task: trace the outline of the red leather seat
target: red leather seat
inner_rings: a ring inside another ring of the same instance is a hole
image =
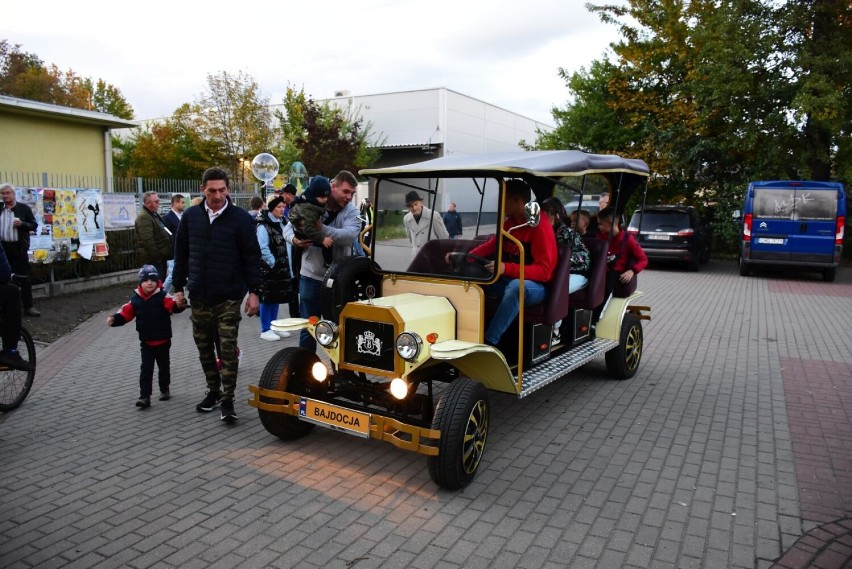
[[[587,286],[570,295],[570,307],[575,308],[582,308],[592,310],[603,303],[605,295],[608,241],[590,237],[585,237],[583,240],[589,250],[591,262]]]
[[[524,320],[529,323],[552,325],[561,320],[567,316],[569,307],[569,297],[568,293],[570,276],[570,264],[572,252],[570,245],[566,244],[558,244],[558,253],[557,264],[551,279],[546,285],[546,294],[545,301],[541,304],[529,307],[525,306],[524,313]]]

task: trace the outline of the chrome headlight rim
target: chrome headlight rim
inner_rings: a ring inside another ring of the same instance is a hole
[[[403,332],[397,336],[395,343],[396,352],[404,361],[412,362],[416,360],[422,351],[423,341],[421,337],[416,332]]]
[[[316,340],[321,346],[326,347],[333,346],[338,339],[339,335],[339,330],[336,324],[327,320],[320,320],[315,326],[314,331]]]

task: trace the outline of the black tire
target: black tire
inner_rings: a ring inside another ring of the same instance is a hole
[[[269,361],[262,372],[259,384],[260,388],[278,390],[301,395],[307,395],[310,369],[313,364],[320,361],[314,352],[299,347],[288,347],[277,352]],[[314,428],[313,424],[299,420],[296,416],[258,409],[260,421],[269,433],[283,440],[292,440],[305,436]],[[281,401],[268,397],[261,397],[261,402],[274,403],[281,403]]]
[[[700,263],[699,257],[699,253],[697,251],[694,256],[688,261],[686,265],[686,269],[691,272],[695,272],[699,271]]]
[[[485,386],[468,378],[459,378],[452,382],[446,392],[437,404],[431,428],[441,431],[438,456],[427,458],[430,476],[437,485],[448,490],[456,490],[467,486],[474,478],[484,452],[490,421],[490,409]]]
[[[641,361],[643,346],[643,332],[640,318],[631,313],[626,313],[622,322],[619,345],[605,354],[606,367],[609,374],[613,377],[619,379],[629,379],[635,375]]]
[[[34,381],[35,371],[27,371],[8,368],[0,368],[0,411],[5,412],[10,411],[20,406],[27,396],[31,389]],[[18,350],[21,358],[36,367],[36,349],[31,335],[27,329],[22,328]]]
[[[836,268],[832,267],[833,268],[827,268],[823,270],[823,280],[826,282],[833,282],[836,277]]]
[[[381,277],[371,270],[371,262],[368,257],[360,256],[352,256],[335,261],[328,270],[323,280],[321,294],[321,308],[323,318],[333,321],[338,323],[340,313],[345,305],[349,302],[367,299],[367,286],[373,286],[378,296],[381,281]]]
[[[751,273],[751,269],[748,262],[744,261],[741,255],[738,260],[739,266],[739,274],[742,276],[749,276]]]

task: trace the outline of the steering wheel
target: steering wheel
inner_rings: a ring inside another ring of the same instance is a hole
[[[485,278],[491,276],[491,271],[485,266],[492,262],[481,256],[465,252],[453,252],[449,254],[453,265],[454,273],[461,276],[476,278]]]

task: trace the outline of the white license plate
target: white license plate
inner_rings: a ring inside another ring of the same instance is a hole
[[[667,241],[671,240],[669,235],[659,234],[651,234],[647,235],[647,240],[654,240]]]
[[[300,401],[299,412],[300,419],[333,429],[366,438],[370,437],[370,414],[355,411],[334,405],[302,397]]]
[[[780,245],[784,245],[784,238],[758,238],[757,241],[761,244]]]

